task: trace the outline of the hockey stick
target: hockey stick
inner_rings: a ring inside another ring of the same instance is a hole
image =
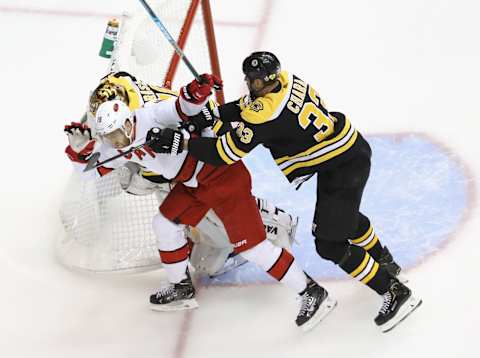
[[[159,18],[145,0],[138,0],[144,7],[150,16],[153,21],[154,22],[171,45],[174,47],[175,51],[188,68],[195,78],[199,83],[204,83],[204,81],[188,59],[183,51],[178,45],[174,38],[171,35],[165,26]],[[221,89],[218,85],[214,85],[214,89],[218,90]]]
[[[88,160],[87,164],[83,171],[83,172],[87,172],[103,165],[114,160],[129,154],[134,151],[141,148],[154,142],[154,139],[151,140],[146,142],[140,145],[133,147],[126,151],[105,160],[97,163],[98,158],[100,157],[100,153],[98,152],[93,153]]]
[[[145,0],[138,0],[144,7],[154,22],[171,45],[174,47],[175,51],[178,55],[183,61],[198,82],[201,82],[201,78],[196,70],[193,66],[177,43],[164,25],[159,18]]]

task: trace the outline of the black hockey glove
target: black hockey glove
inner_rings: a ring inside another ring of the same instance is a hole
[[[208,127],[212,127],[214,123],[215,119],[213,111],[210,107],[210,105],[208,102],[203,108],[202,106],[201,112],[194,116],[190,116],[188,120],[182,123],[182,128],[186,129],[190,133],[200,134],[203,129]]]
[[[148,130],[146,138],[146,142],[149,142],[148,146],[156,153],[163,153],[175,155],[180,154],[183,150],[183,135],[180,131],[168,128],[162,129],[155,127]]]

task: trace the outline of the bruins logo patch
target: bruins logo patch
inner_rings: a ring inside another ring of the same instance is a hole
[[[258,112],[262,110],[264,108],[262,103],[258,101],[254,101],[249,105],[250,109],[254,111],[254,112]]]

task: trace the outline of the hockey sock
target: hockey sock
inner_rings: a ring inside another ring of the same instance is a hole
[[[358,237],[354,239],[349,240],[351,244],[361,247],[365,250],[376,260],[380,259],[382,253],[383,247],[379,239],[374,230],[371,224],[366,231]]]
[[[153,217],[153,227],[161,260],[166,272],[169,282],[174,283],[178,283],[187,277],[186,272],[188,261],[188,256],[190,252],[190,246],[185,236],[183,225],[178,225],[165,218],[161,213],[159,213]]]
[[[294,257],[285,249],[276,246],[267,240],[264,241],[252,248],[251,248],[239,254],[249,261],[254,262],[274,278],[284,284],[291,289],[298,293],[302,292],[306,288],[307,280],[305,273],[296,265]]]
[[[349,249],[345,255],[339,263],[339,266],[347,273],[359,281],[363,283],[381,295],[385,293],[388,289],[390,277],[386,270],[382,267],[375,260],[369,253],[361,247],[353,245],[349,245]]]
[[[187,242],[183,246],[171,251],[159,250],[159,252],[162,263],[167,275],[168,281],[172,283],[178,283],[187,277],[186,275],[186,271],[188,263],[189,246]]]
[[[361,213],[359,213],[359,218],[358,227],[355,234],[355,237],[349,240],[351,244],[361,247],[367,251],[375,260],[379,260],[382,254],[383,246],[380,241],[374,230],[368,217]]]

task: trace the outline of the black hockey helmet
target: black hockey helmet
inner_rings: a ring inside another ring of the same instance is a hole
[[[247,57],[243,62],[242,67],[243,72],[247,78],[251,81],[256,79],[260,79],[266,84],[270,83],[277,79],[281,69],[280,63],[277,57],[273,53],[265,51],[258,52],[254,52]]]

